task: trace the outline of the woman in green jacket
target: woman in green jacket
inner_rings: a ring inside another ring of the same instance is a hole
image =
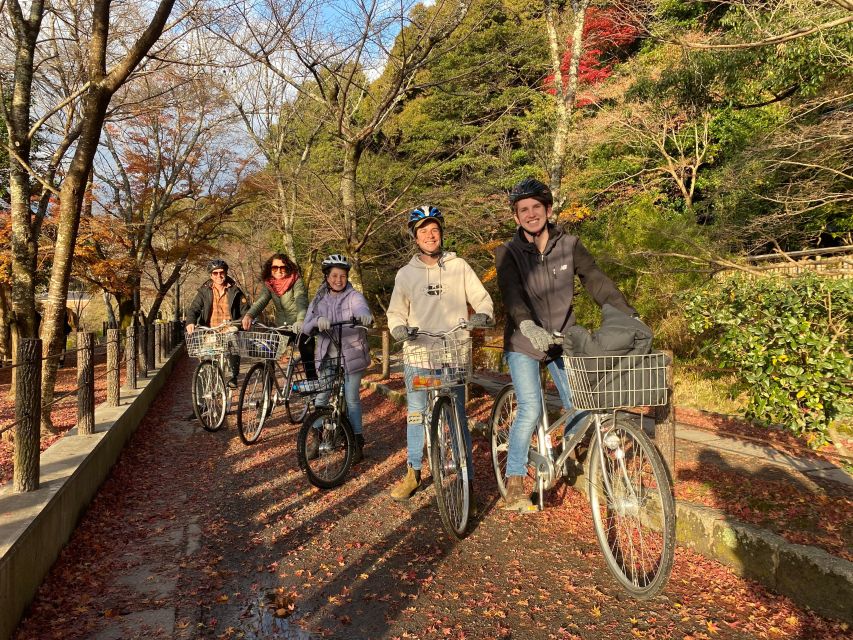
[[[243,318],[242,323],[244,329],[249,330],[253,322],[272,300],[275,310],[275,325],[290,324],[296,335],[300,334],[308,305],[307,294],[304,282],[301,277],[297,266],[285,253],[275,253],[264,263],[261,274],[262,292]],[[314,339],[303,335],[299,335],[298,347],[305,363],[312,361],[314,349]]]

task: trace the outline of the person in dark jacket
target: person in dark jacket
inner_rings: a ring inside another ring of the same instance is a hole
[[[228,274],[228,265],[223,259],[212,259],[207,265],[210,280],[204,283],[198,290],[187,312],[186,333],[191,336],[197,324],[214,327],[229,321],[241,320],[249,309],[249,304],[246,296],[237,284]],[[228,382],[230,388],[236,388],[240,365],[240,355],[233,354],[228,357],[232,375]]]
[[[496,249],[497,278],[507,315],[504,336],[504,351],[514,386],[517,402],[517,412],[509,433],[506,478],[507,494],[501,506],[505,510],[525,512],[534,509],[530,497],[524,493],[523,479],[527,472],[527,453],[541,410],[539,363],[545,360],[557,388],[564,408],[572,409],[571,397],[562,359],[562,340],[553,336],[555,332],[564,332],[576,323],[573,305],[575,275],[579,277],[582,284],[600,306],[606,303],[631,315],[637,315],[613,283],[597,266],[592,256],[576,236],[568,234],[549,221],[553,204],[553,196],[548,186],[536,180],[529,178],[515,184],[508,198],[518,227],[513,239]]]

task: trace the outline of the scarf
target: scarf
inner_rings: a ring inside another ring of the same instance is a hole
[[[290,289],[298,278],[297,272],[290,275],[280,279],[270,278],[265,281],[265,283],[277,296],[281,296]]]

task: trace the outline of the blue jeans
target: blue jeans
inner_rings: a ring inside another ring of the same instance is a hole
[[[542,412],[539,360],[518,352],[505,352],[505,358],[508,364],[515,391],[517,406],[516,416],[509,430],[509,434],[506,476],[526,476],[528,453],[532,436],[538,424]],[[572,409],[571,395],[562,357],[548,363],[548,368],[557,388],[564,410]]]
[[[347,408],[347,416],[355,434],[362,434],[362,411],[360,399],[360,385],[364,372],[363,370],[355,373],[346,374],[344,380],[344,389]],[[327,406],[331,392],[325,391],[317,395],[316,406]],[[331,371],[326,371],[321,377],[327,380],[326,376],[332,375]]]
[[[427,409],[428,391],[424,390],[407,391],[407,463],[415,470],[421,470],[425,445],[424,422],[424,414]],[[473,484],[474,474],[473,463],[471,455],[472,449],[472,443],[465,410],[465,386],[457,386],[452,389],[460,422],[460,426],[465,442],[469,482]],[[423,372],[429,374],[428,369]]]

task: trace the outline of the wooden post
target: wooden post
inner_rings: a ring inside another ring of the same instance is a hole
[[[41,363],[42,343],[41,339],[21,339],[18,344],[15,407],[15,442],[13,466],[13,488],[16,493],[38,490],[39,483],[41,406]]]
[[[148,325],[146,337],[146,352],[148,360],[149,370],[156,369],[155,333],[155,326],[153,323]]]
[[[386,379],[390,377],[390,337],[388,329],[384,329],[381,336],[382,342],[382,378]]]
[[[102,335],[105,339],[107,335],[108,326],[108,322],[106,320],[102,322]]]
[[[667,358],[667,365],[666,378],[668,382],[667,404],[654,408],[655,430],[655,440],[657,447],[669,469],[670,479],[674,484],[675,454],[675,418],[673,366],[673,353],[669,351],[664,351]]]
[[[154,338],[154,348],[156,363],[160,365],[164,362],[162,335],[162,324],[157,323],[153,326],[155,327]]]
[[[138,357],[137,361],[138,371],[138,377],[144,378],[148,378],[149,365],[147,351],[147,338],[148,326],[143,322],[137,326],[137,349]]]
[[[109,328],[107,331],[107,406],[118,406],[120,399],[119,351],[119,330],[115,328]]]
[[[129,325],[126,331],[126,346],[125,350],[126,366],[126,389],[133,390],[137,388],[137,350],[136,331],[134,325]]]
[[[94,411],[95,407],[94,392],[94,333],[88,332],[77,332],[77,382],[78,386],[77,399],[77,421],[78,435],[88,435],[94,433]]]

